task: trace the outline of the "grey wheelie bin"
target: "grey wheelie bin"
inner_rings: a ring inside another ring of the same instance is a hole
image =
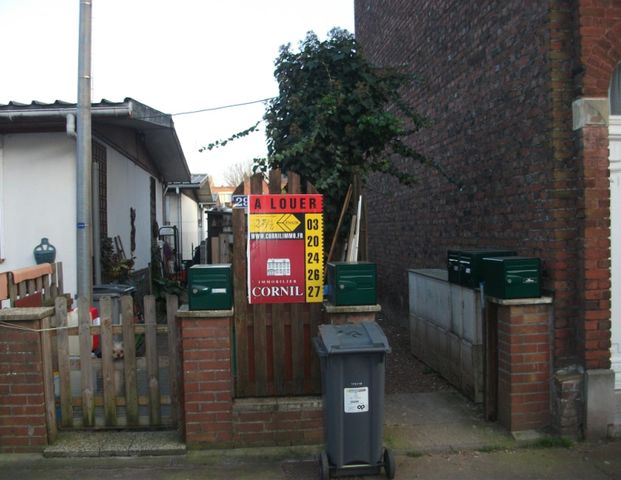
[[[376,322],[363,322],[355,324],[331,325],[319,325],[319,337],[314,338],[315,349],[320,359],[321,370],[326,450],[321,453],[319,459],[320,477],[325,480],[332,476],[379,474],[383,467],[388,478],[394,478],[395,462],[392,453],[383,446],[385,355],[391,350],[384,333]]]

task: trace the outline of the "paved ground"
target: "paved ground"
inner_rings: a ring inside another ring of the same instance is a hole
[[[621,442],[594,444],[575,444],[567,448],[558,447],[558,439],[532,435],[528,432],[516,439],[498,426],[484,421],[479,408],[453,390],[432,393],[387,395],[385,404],[386,420],[384,442],[397,456],[397,479],[513,479],[588,480],[621,479]],[[316,458],[320,446],[288,448],[239,449],[218,451],[186,451],[184,446],[171,431],[157,434],[132,433],[65,435],[58,444],[48,450],[46,455],[0,455],[0,479],[32,479],[36,480],[61,479],[129,479],[133,480],[258,479],[304,480],[319,478]],[[372,475],[369,479],[386,478]]]
[[[95,458],[44,458],[38,455],[0,455],[0,480],[29,479],[43,480],[70,479],[92,480],[130,479],[134,480],[255,479],[309,480],[318,478],[317,464],[313,457],[313,452],[306,450],[261,449],[257,451],[199,451],[176,456]],[[522,448],[514,450],[447,452],[415,456],[397,455],[397,479],[475,479],[480,480],[503,479],[594,480],[621,479],[621,442],[616,442],[598,445],[579,445],[569,448]],[[363,477],[375,480],[383,476]]]

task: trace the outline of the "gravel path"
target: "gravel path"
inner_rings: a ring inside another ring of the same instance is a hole
[[[413,356],[410,350],[410,343],[409,330],[384,316],[378,318],[378,324],[382,327],[387,337],[392,350],[386,357],[386,393],[417,393],[443,391],[454,389],[444,378]]]

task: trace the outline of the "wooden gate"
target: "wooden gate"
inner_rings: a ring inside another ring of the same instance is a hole
[[[87,300],[79,298],[78,305],[79,320],[76,325],[67,311],[66,299],[62,297],[55,299],[57,335],[52,340],[50,361],[55,369],[54,378],[57,423],[60,428],[89,428],[176,427],[179,417],[179,353],[175,315],[178,304],[178,298],[170,295],[167,299],[166,318],[161,324],[156,322],[156,302],[153,296],[144,296],[144,323],[137,321],[142,312],[134,307],[132,296],[125,296],[120,298],[120,309],[114,308],[111,297],[103,297],[100,302],[100,326],[92,326]],[[101,355],[93,353],[94,342],[99,342]]]
[[[236,397],[305,395],[321,393],[318,360],[311,344],[312,337],[316,336],[321,316],[321,304],[249,304],[247,292],[247,218],[243,209],[234,209],[232,218],[234,236],[233,255],[235,327],[235,393]],[[309,183],[303,191],[299,175],[292,173],[287,174],[288,180],[285,193],[282,188],[280,170],[272,170],[269,175],[269,194],[317,193],[316,189]],[[263,194],[263,180],[262,174],[255,174],[250,181],[250,192],[246,191],[242,183],[234,194]]]

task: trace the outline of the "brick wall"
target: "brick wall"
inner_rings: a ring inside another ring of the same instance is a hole
[[[538,429],[550,425],[550,374],[551,370],[550,353],[550,333],[551,309],[550,305],[520,305],[514,306],[498,305],[498,420],[511,431]]]
[[[7,453],[39,452],[47,445],[47,435],[42,371],[43,367],[42,363],[40,337],[38,333],[2,328],[0,332],[0,452]],[[40,329],[40,321],[15,321],[14,326],[32,329]]]
[[[371,176],[368,186],[370,259],[378,263],[379,300],[386,314],[405,319],[407,312],[406,268],[443,267],[448,247],[500,247],[516,249],[519,254],[542,257],[544,287],[554,292],[554,356],[557,367],[583,361],[591,368],[607,368],[609,324],[609,303],[607,145],[604,131],[573,132],[571,104],[579,95],[606,96],[612,69],[621,59],[621,3],[602,0],[553,0],[529,2],[529,9],[519,0],[483,2],[451,0],[356,0],[356,35],[369,59],[379,65],[406,65],[420,80],[405,96],[433,124],[411,138],[411,144],[443,166],[464,187],[460,190],[431,170],[404,163],[399,165],[420,176],[419,184],[408,190],[384,175]]]
[[[183,395],[185,435],[188,446],[216,445],[220,447],[230,446],[233,440],[232,415],[233,385],[231,347],[231,317],[222,317],[211,318],[180,317],[182,359]]]
[[[312,397],[234,399],[234,381],[232,365],[232,312],[225,314],[214,312],[181,310],[178,314],[182,347],[183,399],[185,441],[189,448],[222,448],[231,447],[312,444],[322,443],[323,435],[321,399]]]

